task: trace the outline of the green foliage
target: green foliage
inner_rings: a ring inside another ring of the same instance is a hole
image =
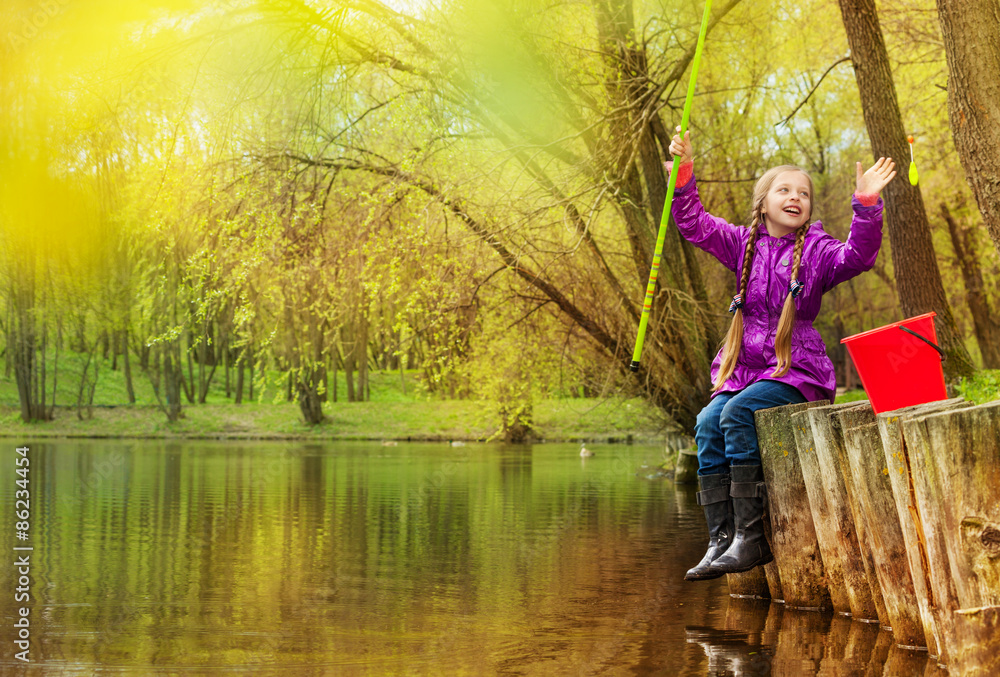
[[[978,404],[1000,400],[1000,370],[983,370],[978,372],[971,377],[963,378],[957,388],[959,395],[969,401]]]
[[[184,371],[185,402],[225,403],[223,365],[254,366],[254,399],[282,401],[290,374],[305,419],[315,418],[334,387],[326,372],[336,369],[338,397],[387,402],[459,397],[496,402],[492,429],[537,424],[540,403],[554,396],[634,394],[656,381],[662,409],[698,400],[715,330],[724,326],[733,277],[698,251],[687,269],[677,251],[667,251],[647,357],[651,377],[641,384],[622,376],[621,364],[636,331],[627,307],[640,301],[659,204],[653,204],[663,140],[641,137],[651,115],[668,130],[678,122],[685,73],[678,69],[698,27],[701,5],[654,2],[554,3],[519,0],[357,5],[264,1],[238,7],[198,1],[181,3],[133,3],[124,14],[103,1],[91,12],[68,8],[10,57],[0,78],[0,151],[3,305],[10,313],[23,261],[47,255],[38,295],[48,365],[61,345],[58,404],[75,403],[82,380],[93,385],[96,405],[128,402],[123,374],[101,358],[84,373],[85,354],[104,339],[128,341],[137,404],[180,399],[175,366]],[[735,223],[744,221],[754,179],[768,167],[789,160],[810,170],[817,189],[815,212],[830,233],[846,239],[855,162],[870,155],[837,6],[824,1],[761,3],[743,0],[709,34],[692,121],[700,192],[707,208]],[[950,139],[943,86],[946,71],[933,2],[923,0],[880,9],[905,123],[915,135],[922,190],[933,220],[944,201],[967,231],[994,309],[1000,269],[986,239],[973,236],[980,223]],[[887,245],[872,272],[833,290],[816,322],[837,364],[845,362],[839,338],[900,318]],[[937,228],[935,239],[950,300],[960,309],[966,294],[946,229]],[[3,19],[12,28],[37,7],[17,0]],[[969,313],[955,312],[962,332],[973,335]],[[10,401],[10,384],[0,380],[0,401]]]

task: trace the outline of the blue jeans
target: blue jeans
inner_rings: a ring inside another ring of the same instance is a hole
[[[777,381],[761,380],[736,393],[720,393],[698,414],[695,429],[695,437],[698,449],[699,475],[703,476],[729,472],[730,465],[759,465],[761,461],[754,415],[755,411],[789,404],[806,402],[805,398],[797,388]]]

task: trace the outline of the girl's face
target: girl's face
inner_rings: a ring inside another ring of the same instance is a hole
[[[764,199],[763,210],[765,223],[772,236],[780,237],[796,230],[808,222],[811,215],[811,183],[807,175],[800,171],[788,170],[777,175]]]

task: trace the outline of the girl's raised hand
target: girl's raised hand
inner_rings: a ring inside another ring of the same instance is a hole
[[[857,185],[856,192],[860,194],[873,194],[878,195],[896,175],[895,164],[891,158],[881,157],[871,168],[863,172],[863,166],[861,162],[856,162],[857,174]]]
[[[677,134],[673,135],[669,150],[672,156],[679,157],[679,164],[682,165],[693,160],[693,148],[690,139],[690,130],[686,131],[682,140],[680,134],[681,126],[676,126]],[[668,168],[673,164],[668,162]]]

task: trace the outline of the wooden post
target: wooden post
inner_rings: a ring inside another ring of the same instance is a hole
[[[771,593],[766,575],[762,567],[756,567],[750,571],[742,573],[727,574],[727,580],[731,596],[740,597],[761,598],[765,599],[775,597]]]
[[[832,605],[802,473],[799,464],[799,453],[790,415],[822,405],[818,401],[756,411],[755,418],[765,481],[767,485],[768,505],[767,511],[771,527],[770,543],[781,579],[782,595],[787,606],[794,608],[829,609]]]
[[[958,611],[1000,606],[1000,502],[996,497],[1000,484],[1000,401],[983,405],[903,420],[904,443],[908,449],[915,499],[924,526],[931,590],[939,612],[938,619],[947,654],[971,674],[977,671],[970,656],[978,655],[976,645],[984,634],[990,634],[988,619],[978,623],[986,629],[979,629],[969,614],[960,617]]]
[[[690,449],[679,449],[675,468],[674,481],[678,484],[698,484],[697,476],[698,466],[697,452]]]
[[[990,606],[978,608],[958,610],[955,614],[955,629],[957,637],[962,640],[956,649],[956,654],[951,664],[955,669],[951,674],[960,674],[966,677],[992,677],[1000,674],[1000,653],[997,649],[1000,644],[1000,607]]]
[[[873,552],[873,529],[868,517],[861,509],[856,478],[851,468],[851,462],[847,452],[845,430],[861,425],[875,423],[875,417],[869,401],[858,406],[835,411],[831,414],[834,431],[834,439],[839,443],[832,448],[837,455],[835,461],[838,465],[837,471],[843,476],[851,514],[858,533],[861,558],[878,620],[885,628],[891,627],[884,596],[878,578],[876,565]]]
[[[830,511],[830,530],[835,547],[831,552],[831,557],[838,559],[841,564],[843,579],[852,617],[859,620],[886,620],[881,591],[876,582],[869,549],[860,547],[866,543],[865,521],[854,515],[851,481],[843,469],[847,467],[843,437],[836,412],[851,408],[868,409],[868,402],[810,409],[805,414],[811,427],[823,493]]]
[[[828,492],[824,487],[816,445],[810,420],[810,412],[821,411],[827,412],[857,404],[852,402],[845,405],[822,406],[795,413],[790,417],[799,454],[798,458],[813,520],[834,612],[848,614],[852,612],[849,595],[845,581],[845,557],[840,548],[838,536],[838,524],[834,515],[834,507],[828,499]],[[865,582],[866,594],[870,597],[866,580]],[[848,530],[852,537],[854,530]]]
[[[856,490],[854,497],[870,528],[872,550],[877,578],[881,588],[890,624],[897,644],[914,647],[927,647],[926,640],[907,559],[906,548],[895,506],[877,424],[873,423],[844,429],[845,443]]]
[[[919,610],[929,653],[945,664],[950,660],[941,637],[941,629],[937,627],[934,596],[929,577],[928,557],[924,533],[923,520],[916,502],[914,487],[911,478],[909,453],[903,439],[902,421],[910,417],[963,407],[972,406],[960,398],[919,405],[881,414],[877,418],[889,478],[905,545]]]

